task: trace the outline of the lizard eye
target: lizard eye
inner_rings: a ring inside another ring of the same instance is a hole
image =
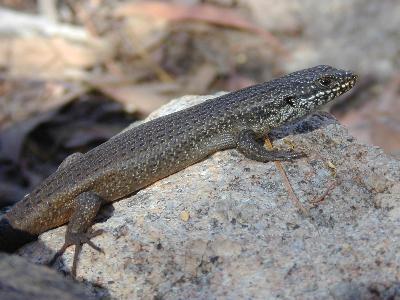
[[[318,79],[318,80],[320,84],[327,87],[328,86],[330,86],[333,81],[333,78],[329,76],[324,76]]]
[[[293,96],[288,96],[284,98],[284,101],[289,105],[293,107],[295,106],[295,97]]]

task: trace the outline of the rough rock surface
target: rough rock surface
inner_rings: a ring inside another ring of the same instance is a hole
[[[17,256],[0,253],[0,299],[9,300],[23,300],[30,299],[34,300],[55,299],[62,300],[85,299],[94,299],[93,295],[90,295],[83,287],[69,279],[64,278],[61,274],[57,274],[54,270],[27,262],[26,259]]]
[[[92,240],[104,249],[105,254],[98,253],[86,245],[81,253],[77,276],[109,291],[111,297],[122,299],[144,298],[167,299],[295,299],[400,299],[400,162],[386,155],[377,147],[359,144],[333,119],[322,113],[276,132],[274,136],[285,137],[274,142],[277,147],[290,148],[307,153],[308,158],[282,163],[295,192],[303,204],[309,208],[309,217],[300,214],[291,201],[275,163],[259,163],[245,158],[234,149],[217,153],[206,160],[158,182],[130,197],[122,200],[103,210],[110,217],[96,224],[94,229],[104,229],[106,233]],[[35,262],[45,262],[63,243],[65,226],[43,234],[39,241],[25,247],[19,253]],[[172,102],[155,113],[153,117],[174,111],[201,101],[205,97],[185,97]],[[58,270],[69,271],[72,264],[72,246],[57,265]],[[330,191],[317,204],[311,201],[322,197],[326,191]],[[286,136],[290,132],[297,134]]]

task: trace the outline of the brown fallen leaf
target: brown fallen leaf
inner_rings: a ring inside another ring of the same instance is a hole
[[[118,6],[114,11],[114,16],[118,17],[145,16],[157,19],[165,19],[172,22],[195,21],[204,22],[220,26],[242,30],[251,32],[259,35],[279,53],[285,56],[289,55],[279,40],[272,34],[268,31],[247,20],[230,9],[217,7],[213,5],[206,4],[202,4],[190,6],[176,3],[168,3],[156,1],[140,1],[142,2],[124,3]]]
[[[134,85],[130,84],[100,85],[95,85],[96,89],[120,103],[124,105],[124,109],[128,112],[139,112],[142,114],[147,115],[162,105],[168,102],[172,98],[164,93],[176,91],[180,88],[176,83],[151,83],[149,84]]]
[[[11,75],[18,76],[31,76],[36,78],[39,76],[46,78],[76,78],[80,79],[85,76],[85,69],[104,61],[110,57],[112,50],[104,43],[99,40],[95,43],[91,44],[74,43],[60,38],[31,37],[27,38],[0,38],[0,66],[7,67]]]
[[[208,89],[211,84],[215,79],[217,77],[218,73],[217,67],[214,65],[205,63],[197,67],[195,73],[190,75],[185,79],[186,83],[185,88],[184,86],[185,93],[194,94],[201,94],[208,90]]]

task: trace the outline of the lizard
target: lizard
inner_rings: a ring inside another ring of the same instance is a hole
[[[334,68],[325,64],[294,72],[279,78],[235,91],[206,101],[197,105],[149,121],[115,136],[84,154],[76,153],[66,158],[60,165],[58,169],[9,210],[0,221],[0,250],[10,252],[14,251],[24,244],[35,239],[39,234],[56,227],[67,224],[64,244],[49,263],[53,264],[69,246],[76,245],[71,272],[75,278],[79,252],[85,243],[99,251],[103,251],[90,240],[103,232],[92,230],[91,226],[101,206],[116,201],[150,185],[157,181],[205,159],[215,152],[234,148],[251,160],[263,162],[297,159],[303,157],[303,153],[275,149],[267,150],[260,141],[270,130],[306,116],[322,105],[351,89],[357,81],[357,76],[353,72]]]

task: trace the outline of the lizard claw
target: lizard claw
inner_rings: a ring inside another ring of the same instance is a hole
[[[104,230],[100,229],[99,230],[91,231],[86,234],[86,240],[83,242],[85,243],[89,245],[89,246],[95,250],[104,254],[104,251],[99,247],[94,244],[90,239],[99,235],[103,234],[104,232]]]
[[[49,261],[48,266],[53,266],[57,259],[63,255],[66,250],[69,246],[75,245],[75,249],[73,261],[73,265],[71,271],[71,275],[75,278],[76,276],[77,264],[80,252],[81,252],[83,244],[87,244],[95,250],[104,254],[104,251],[99,247],[94,244],[90,239],[99,235],[105,231],[103,230],[98,230],[94,231],[90,230],[86,233],[80,233],[68,234],[64,243],[60,250],[56,252],[52,259]]]
[[[105,231],[103,229],[99,229],[97,230],[89,230],[87,234],[86,234],[88,239],[90,239],[94,237],[98,236],[104,233]]]
[[[64,244],[61,248],[61,249],[56,252],[53,257],[47,264],[47,266],[53,266],[57,259],[63,255],[65,251],[70,245],[69,245],[65,243]]]

